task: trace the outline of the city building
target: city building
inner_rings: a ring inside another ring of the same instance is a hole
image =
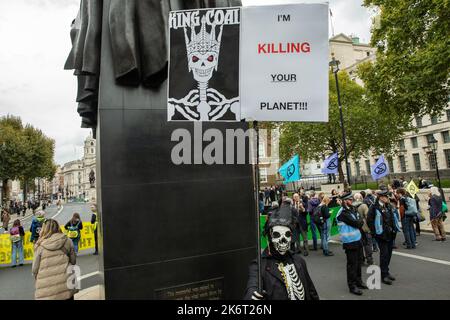
[[[96,188],[92,178],[96,178],[96,142],[91,135],[84,142],[83,158],[78,160],[71,161],[63,165],[61,169],[62,180],[60,177],[59,183],[63,185],[63,198],[68,199],[79,199],[96,202]]]
[[[440,169],[441,177],[450,177],[450,107],[439,117],[434,117],[426,116],[414,119],[413,124],[417,129],[417,132],[409,132],[399,139],[399,152],[394,156],[387,159],[391,176],[403,176],[406,178],[418,178],[419,176],[428,179],[435,179],[436,175],[436,168],[434,154],[431,148],[430,141],[432,141],[432,135],[437,141],[437,151],[436,151],[438,167]],[[363,86],[363,82],[356,76],[357,69],[360,64],[369,61],[375,61],[376,57],[376,49],[369,46],[370,45],[360,43],[357,37],[349,37],[343,34],[339,34],[330,39],[330,61],[333,53],[336,60],[340,61],[340,70],[347,72],[352,80]],[[349,159],[350,165],[351,176],[361,181],[365,179],[371,179],[370,174],[370,166],[377,162],[379,155],[368,151],[365,157],[358,159]],[[343,168],[345,172],[345,166]]]
[[[280,133],[278,128],[273,130],[260,130],[259,157],[260,185],[261,188],[268,187],[278,184],[282,182],[279,177],[278,170],[280,168],[279,149],[279,139]]]

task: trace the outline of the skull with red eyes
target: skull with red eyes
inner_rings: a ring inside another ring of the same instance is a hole
[[[208,82],[211,78],[214,70],[217,70],[217,53],[213,52],[199,53],[201,52],[193,52],[189,57],[189,69],[193,71],[194,79],[199,82]]]

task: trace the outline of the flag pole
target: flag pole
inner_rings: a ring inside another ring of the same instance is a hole
[[[257,282],[258,292],[262,292],[261,267],[261,249],[260,236],[261,238],[260,229],[260,223],[259,200],[259,188],[260,184],[259,173],[259,132],[258,121],[254,121],[253,124],[255,130],[256,136],[256,159],[254,167],[255,203],[256,228],[256,232],[257,240],[256,238],[257,248]]]

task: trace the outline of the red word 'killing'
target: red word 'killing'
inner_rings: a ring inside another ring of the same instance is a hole
[[[258,54],[273,54],[278,53],[282,54],[287,53],[310,53],[311,50],[310,45],[307,41],[302,43],[277,43],[279,44],[272,43],[268,43],[258,44]]]

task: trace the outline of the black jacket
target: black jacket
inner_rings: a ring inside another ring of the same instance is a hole
[[[267,300],[287,300],[288,296],[286,288],[282,277],[277,265],[278,260],[268,254],[267,248],[262,254],[261,271],[263,291],[264,289],[267,293]],[[287,253],[295,265],[297,273],[304,287],[305,293],[305,300],[319,300],[318,294],[308,272],[305,260],[298,254]],[[249,277],[246,291],[244,299],[250,300],[254,291],[257,291],[257,263],[255,259],[250,265],[249,270]]]
[[[341,213],[337,218],[338,221],[341,221],[350,226],[361,230],[364,223],[358,212],[353,209],[355,208],[352,208],[342,207],[342,211]],[[344,249],[356,249],[360,247],[361,245],[361,240],[353,242],[348,243],[344,243],[343,246]],[[355,215],[356,219],[352,216]]]
[[[394,209],[393,209],[392,205],[388,204],[382,208],[378,200],[375,201],[375,202],[369,209],[367,220],[367,223],[370,229],[372,234],[378,239],[386,241],[390,241],[393,240],[396,232],[394,213]],[[377,235],[375,229],[375,219],[377,209],[381,214],[381,218],[382,222],[383,232],[381,235]]]

